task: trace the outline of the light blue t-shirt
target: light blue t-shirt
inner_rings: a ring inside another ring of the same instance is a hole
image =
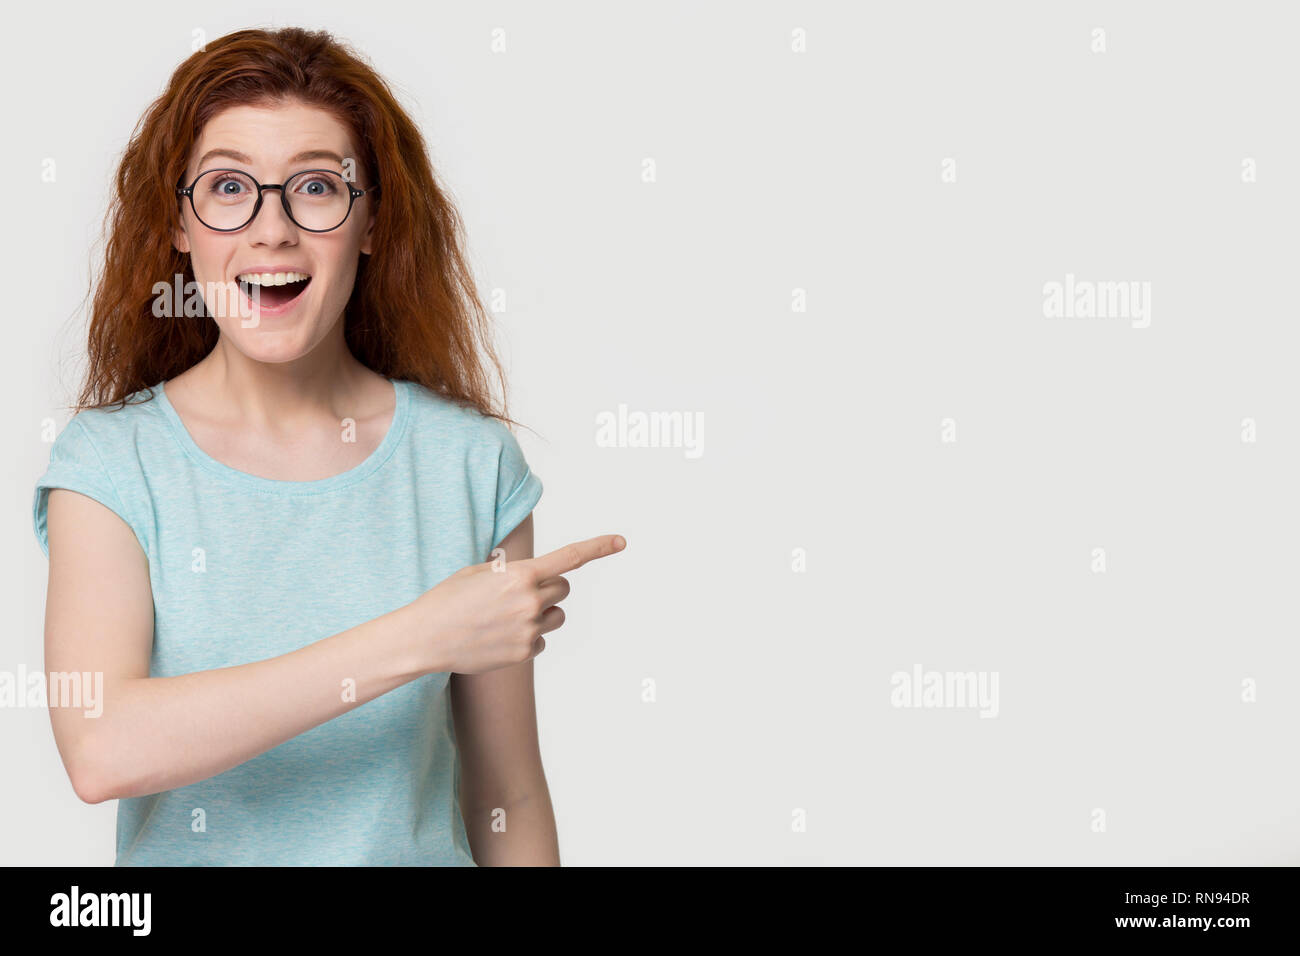
[[[281,655],[373,619],[408,603],[462,567],[490,559],[491,551],[532,512],[544,489],[507,426],[408,380],[391,380],[397,396],[394,417],[382,444],[361,465],[322,480],[297,482],[256,477],[219,463],[196,446],[159,384],[145,403],[78,412],[57,438],[34,500],[35,533],[47,555],[46,489],[68,488],[89,496],[116,512],[134,531],[148,559],[155,618],[150,676],[165,677],[252,662]],[[116,865],[474,865],[459,804],[460,760],[454,732],[447,672],[415,679],[215,777],[176,789],[118,802]]]

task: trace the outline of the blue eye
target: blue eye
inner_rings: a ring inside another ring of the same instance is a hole
[[[214,177],[209,188],[212,193],[227,197],[237,197],[251,190],[241,177],[226,175]]]
[[[303,181],[295,191],[310,198],[322,198],[338,194],[338,188],[329,178],[321,177],[314,177]]]

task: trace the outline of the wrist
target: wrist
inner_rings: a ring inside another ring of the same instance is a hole
[[[393,612],[400,640],[397,655],[398,666],[412,679],[449,670],[450,664],[443,652],[427,593]]]

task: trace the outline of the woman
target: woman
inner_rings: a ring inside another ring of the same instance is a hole
[[[460,219],[434,179],[420,133],[373,70],[327,34],[284,29],[230,34],[184,61],[136,130],[118,170],[104,268],[93,297],[87,378],[75,416],[56,441],[33,502],[36,533],[50,560],[46,631],[46,670],[103,674],[102,715],[50,704],[55,737],[74,789],[88,803],[118,798],[117,865],[333,864],[470,865],[559,864],[555,823],[538,747],[531,661],[563,619],[564,573],[625,546],[610,534],[534,559],[531,512],[542,492],[501,412],[494,411],[479,350],[492,357],[487,321],[463,257]]]

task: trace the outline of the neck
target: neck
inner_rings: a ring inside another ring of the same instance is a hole
[[[185,373],[189,387],[209,405],[207,411],[216,417],[258,426],[274,423],[282,425],[312,419],[324,411],[333,416],[355,416],[364,403],[365,387],[376,374],[357,361],[343,342],[341,321],[334,327],[338,334],[323,342],[306,354],[286,362],[262,362],[250,358],[233,345],[223,332],[212,352]]]

